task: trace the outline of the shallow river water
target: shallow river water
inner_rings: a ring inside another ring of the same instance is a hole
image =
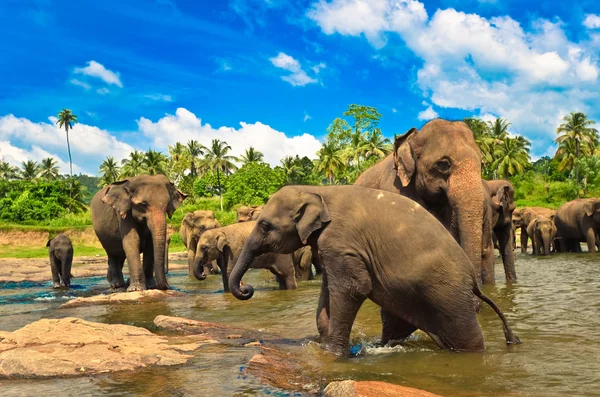
[[[511,286],[505,282],[501,263],[497,261],[497,284],[483,289],[501,307],[523,344],[516,346],[505,346],[500,319],[485,304],[479,316],[486,342],[486,353],[453,353],[441,351],[425,334],[417,332],[406,345],[393,348],[373,348],[381,331],[378,308],[368,301],[362,308],[353,329],[353,351],[359,351],[357,357],[337,360],[324,353],[307,338],[316,335],[315,315],[320,281],[303,282],[295,291],[278,291],[275,282],[269,281],[264,271],[250,271],[244,281],[255,285],[256,293],[250,301],[242,302],[222,292],[220,276],[213,276],[202,282],[190,279],[180,271],[169,275],[171,286],[190,295],[164,302],[113,306],[99,306],[59,309],[59,305],[73,296],[89,295],[94,290],[106,291],[107,283],[103,277],[73,280],[77,288],[68,292],[53,292],[49,283],[0,284],[0,330],[12,331],[41,318],[79,317],[92,321],[137,325],[157,332],[152,320],[159,314],[230,324],[282,335],[292,343],[301,345],[301,352],[319,372],[323,382],[340,379],[379,380],[423,389],[446,396],[600,396],[600,255],[562,254],[544,258],[535,258],[518,252],[516,265],[519,281]],[[251,376],[242,376],[241,369],[256,351],[249,349],[216,345],[201,348],[190,363],[179,367],[162,367],[133,372],[81,378],[38,380],[0,380],[0,396],[60,395],[72,396],[302,396],[302,394],[285,392],[262,384]]]

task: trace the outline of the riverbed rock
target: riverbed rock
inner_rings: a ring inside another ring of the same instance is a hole
[[[190,353],[202,346],[203,342],[180,338],[172,338],[156,335],[146,329],[133,326],[117,324],[105,324],[87,321],[77,318],[70,317],[61,319],[42,319],[13,332],[0,332],[0,377],[17,378],[51,377],[56,376],[74,376],[133,370],[154,365],[169,366],[184,364],[193,357]]]
[[[184,335],[209,335],[213,338],[231,339],[252,338],[251,332],[243,329],[232,326],[209,322],[200,321],[196,320],[178,317],[160,315],[155,318],[154,323],[159,328],[173,332],[180,333]],[[230,336],[235,336],[235,338],[230,338]]]
[[[346,380],[344,381],[338,381],[328,384],[324,391],[323,397],[441,397],[441,396],[425,391],[413,388],[377,381],[360,381]]]
[[[82,297],[73,299],[61,305],[61,308],[68,308],[81,306],[94,305],[123,304],[132,303],[154,302],[164,300],[168,298],[187,295],[185,293],[173,290],[168,290],[164,291],[160,290],[145,290],[143,291],[120,292],[109,294],[97,295],[89,297]]]

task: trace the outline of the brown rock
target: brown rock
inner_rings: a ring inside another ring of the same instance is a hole
[[[378,381],[360,381],[347,380],[329,383],[324,392],[323,397],[441,397],[441,396],[417,389]]]
[[[169,366],[183,364],[193,357],[185,352],[194,351],[203,344],[199,342],[155,335],[146,329],[127,325],[95,323],[76,318],[71,317],[62,319],[43,319],[27,325],[19,330],[10,333],[4,332],[0,335],[0,377],[37,377],[70,376],[132,370],[153,365]]]
[[[172,297],[183,296],[186,294],[184,293],[172,290],[163,291],[161,290],[146,290],[144,291],[122,292],[105,295],[99,295],[88,297],[75,298],[61,305],[61,308],[66,308],[90,305],[121,304],[126,303],[132,303],[151,302],[163,300]]]
[[[244,335],[241,335],[243,330],[235,327],[215,323],[199,321],[190,319],[160,315],[155,318],[154,323],[157,327],[170,331],[181,333],[185,335],[208,334],[214,337],[221,337],[225,338],[233,332],[238,332],[240,335],[235,335],[241,337]]]

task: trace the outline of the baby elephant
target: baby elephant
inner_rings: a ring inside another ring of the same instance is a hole
[[[552,219],[542,216],[538,216],[530,222],[527,228],[527,233],[532,239],[532,243],[533,255],[549,255],[551,251],[551,246],[553,243],[557,230]]]
[[[200,237],[193,266],[194,275],[199,280],[203,280],[207,277],[203,271],[204,267],[216,260],[222,275],[224,291],[229,293],[229,263],[235,264],[248,237],[254,228],[256,221],[248,221],[205,231]],[[293,289],[297,288],[292,255],[283,255],[272,253],[266,253],[259,256],[252,262],[251,267],[258,269],[268,269],[275,275],[279,283],[280,289]]]
[[[252,285],[240,285],[243,276],[256,258],[267,253],[291,253],[308,244],[315,253],[313,260],[319,262],[324,271],[320,298],[317,313],[317,328],[325,345],[336,354],[349,355],[349,336],[358,311],[365,300],[370,299],[381,307],[383,330],[382,342],[405,339],[417,329],[425,331],[441,348],[462,351],[480,351],[484,349],[484,338],[476,316],[476,297],[490,305],[503,322],[506,342],[518,343],[503,314],[493,301],[482,293],[478,286],[474,268],[464,251],[436,218],[414,201],[394,193],[357,186],[287,186],[275,193],[264,208],[247,240],[229,279],[230,290],[237,299],[246,300],[253,296]]]
[[[70,287],[71,271],[73,256],[73,248],[71,240],[65,234],[60,234],[48,241],[46,245],[49,249],[49,256],[53,282],[53,288]]]

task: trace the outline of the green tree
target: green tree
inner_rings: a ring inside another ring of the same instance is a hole
[[[16,179],[18,174],[18,170],[9,163],[8,162],[0,161],[0,179],[5,180],[11,180]]]
[[[600,190],[600,156],[593,155],[595,156],[587,156],[580,159],[578,166],[581,172],[584,194],[591,190]]]
[[[227,185],[227,191],[224,195],[224,200],[227,207],[238,204],[249,205],[260,205],[266,203],[270,196],[282,187],[286,181],[286,175],[280,166],[273,170],[267,163],[257,162],[250,162],[245,164],[234,174],[229,177]]]
[[[196,178],[198,174],[197,171],[197,165],[201,157],[204,153],[205,149],[198,141],[194,140],[190,140],[187,144],[187,150],[189,155],[190,169],[190,174],[192,178]]]
[[[181,188],[182,183],[191,187],[191,183],[193,183],[193,177],[189,176],[190,181],[183,182],[186,178],[185,172],[190,168],[190,157],[187,146],[186,146],[179,142],[174,143],[176,144],[168,147],[168,157],[166,169],[168,178]],[[189,191],[185,192],[189,194]]]
[[[511,176],[526,171],[524,170],[530,166],[530,159],[529,152],[530,142],[522,136],[518,136],[514,138],[507,137],[501,140],[502,144],[498,146],[494,154],[495,159],[492,165],[492,168],[496,169],[500,178],[507,179]]]
[[[221,210],[223,210],[223,195],[221,181],[221,174],[229,175],[233,171],[237,169],[237,167],[233,162],[238,160],[237,158],[228,154],[231,150],[231,147],[225,142],[214,138],[210,147],[206,148],[205,163],[205,167],[217,174]]]
[[[135,150],[130,153],[128,158],[122,160],[121,174],[120,178],[134,177],[140,174],[144,173],[145,169],[144,161],[145,155],[142,151]]]
[[[508,128],[511,124],[507,120],[500,118],[496,118],[493,122],[491,121],[488,122],[488,132],[491,137],[502,140],[508,137]]]
[[[222,186],[224,194],[227,190],[228,180],[227,176],[221,175],[218,179],[216,173],[210,172],[210,171],[205,173],[202,177],[196,179],[193,183],[193,192],[196,197],[212,197],[220,195],[220,189]]]
[[[30,160],[21,162],[21,168],[19,172],[19,179],[26,180],[30,181],[36,179],[39,175],[40,170],[39,165],[36,161]]]
[[[263,153],[259,151],[258,151],[253,147],[251,146],[246,150],[244,155],[242,155],[240,159],[243,164],[245,164],[253,162],[262,162],[264,157]]]
[[[391,142],[388,138],[384,138],[380,128],[375,128],[368,138],[365,143],[366,152],[365,153],[367,159],[373,156],[379,159],[386,157],[392,150]]]
[[[42,160],[39,167],[39,177],[49,180],[57,179],[60,175],[59,170],[58,163],[54,158],[49,157]]]
[[[145,155],[143,160],[144,172],[150,175],[162,174],[166,175],[166,165],[167,159],[165,155],[160,152],[150,149],[145,153]]]
[[[489,134],[489,125],[484,121],[480,119],[476,118],[465,118],[464,121],[469,127],[473,133],[476,140],[484,136]]]
[[[72,160],[70,148],[69,133],[69,129],[71,129],[75,126],[73,125],[78,122],[77,116],[73,114],[71,110],[65,108],[57,114],[57,119],[56,123],[60,129],[64,127],[66,134],[66,138],[67,142],[69,159],[70,173],[70,177],[73,178],[72,167]]]
[[[326,142],[317,153],[318,158],[316,162],[316,170],[323,173],[329,181],[329,184],[334,184],[337,175],[341,174],[346,168],[343,158],[342,150],[333,142]]]
[[[118,179],[120,174],[120,169],[117,162],[115,160],[113,156],[109,156],[101,163],[99,171],[100,181],[99,179],[98,186],[102,187],[111,184],[119,180]]]

